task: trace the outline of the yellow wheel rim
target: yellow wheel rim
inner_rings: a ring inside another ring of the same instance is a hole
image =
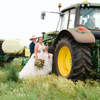
[[[72,59],[70,51],[68,47],[65,46],[61,48],[58,55],[58,67],[61,75],[64,76],[68,76],[71,71],[72,65]]]

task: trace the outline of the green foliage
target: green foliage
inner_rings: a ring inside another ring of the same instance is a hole
[[[0,100],[100,100],[100,82],[99,80],[95,81],[90,79],[86,80],[85,82],[79,81],[75,83],[70,80],[68,80],[65,78],[58,76],[57,76],[54,74],[53,73],[48,75],[36,75],[32,76],[32,75],[27,76],[24,80],[20,80],[18,79],[18,75],[17,73],[23,68],[20,68],[21,64],[20,65],[21,59],[16,59],[11,63],[6,63],[4,67],[0,67]]]
[[[0,68],[0,82],[4,82],[2,83],[9,81],[15,81],[16,82],[20,81],[18,78],[18,72],[22,70],[21,69],[24,67],[20,65],[22,65],[22,62],[23,58],[19,57],[21,58],[16,58],[10,63],[5,63],[3,67],[2,65]]]
[[[1,70],[0,71],[0,82],[4,82],[3,83],[7,81],[6,78],[6,77],[5,73]]]
[[[24,58],[22,57],[18,57],[20,58],[15,58],[12,63],[13,65],[17,67],[18,71],[21,71],[24,66],[22,66],[22,62]]]
[[[17,66],[16,66],[12,64],[8,65],[10,64],[5,64],[6,70],[7,68],[6,77],[8,81],[13,81],[17,82],[19,80],[18,75],[18,71]]]
[[[87,80],[86,79],[86,83],[79,81],[75,83],[70,80],[66,80],[68,79],[62,77],[58,77],[54,74],[50,74],[52,75],[38,75],[34,76],[30,75],[31,76],[26,77],[26,79],[20,82],[9,81],[6,83],[0,83],[0,100],[32,100],[64,100],[99,100],[100,98],[100,94],[99,96],[100,90],[100,83],[99,81]]]
[[[95,71],[97,70],[93,71],[90,73],[90,78],[91,78],[95,80],[100,79],[100,71],[98,72]]]

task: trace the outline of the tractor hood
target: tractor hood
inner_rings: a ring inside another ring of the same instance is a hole
[[[52,40],[53,38],[53,36],[49,36],[49,34],[58,34],[60,32],[58,31],[50,31],[52,32],[48,32],[44,34],[43,35],[43,42]]]

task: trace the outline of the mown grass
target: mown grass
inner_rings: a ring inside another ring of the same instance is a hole
[[[6,64],[5,67],[0,67],[0,100],[100,100],[100,81],[86,80],[86,83],[79,81],[75,83],[70,80],[68,80],[64,78],[59,76],[59,77],[52,73],[53,74],[45,75],[41,75],[31,76],[31,75],[27,77],[23,80],[20,80],[16,78],[17,77],[17,73],[16,76],[15,78],[14,74],[21,70],[21,61],[20,59],[17,63],[17,59],[10,64]],[[9,73],[13,76],[14,76],[13,78],[7,74],[9,74]],[[17,81],[15,80],[17,79]],[[12,69],[14,70],[11,70]]]

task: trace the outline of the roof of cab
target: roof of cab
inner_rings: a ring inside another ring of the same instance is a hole
[[[0,41],[6,41],[4,39],[0,39]]]
[[[72,5],[63,9],[61,12],[63,12],[72,8],[76,8],[80,7],[81,4],[83,4],[83,3],[78,3],[73,5]],[[93,6],[98,7],[96,6],[100,7],[100,3],[90,3],[90,6]],[[84,4],[88,4],[89,2],[85,3]]]

